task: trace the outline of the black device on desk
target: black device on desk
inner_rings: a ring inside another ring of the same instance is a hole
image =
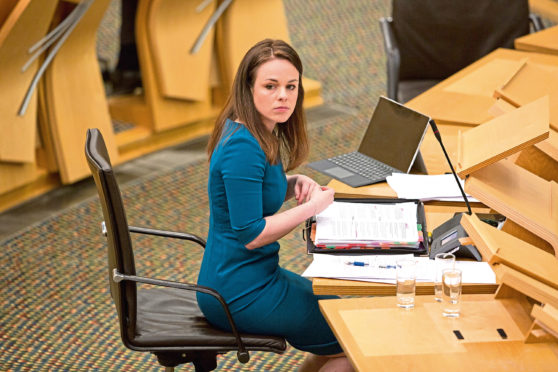
[[[435,229],[432,234],[432,240],[430,246],[429,258],[433,259],[438,253],[452,253],[457,257],[471,258],[482,262],[482,257],[476,248],[472,245],[466,243],[468,235],[460,223],[462,215],[462,213],[456,213],[453,218],[447,221]],[[492,214],[477,214],[480,220],[495,227],[499,227],[505,220],[505,216],[498,214]]]
[[[482,257],[476,248],[472,245],[462,244],[463,239],[468,237],[468,235],[460,224],[462,213],[454,214],[454,217],[433,230],[431,247],[429,255],[429,258],[433,259],[438,253],[452,253],[457,257],[473,258],[477,261],[482,261]]]
[[[359,147],[356,151],[311,163],[308,166],[353,187],[357,187],[382,182],[393,173],[407,173],[411,170],[427,173],[419,149],[427,129],[430,118],[403,105],[385,97],[380,97],[377,105],[367,129]]]

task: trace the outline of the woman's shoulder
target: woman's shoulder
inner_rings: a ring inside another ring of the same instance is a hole
[[[257,147],[260,151],[261,148],[258,142],[251,132],[242,124],[229,119],[228,118],[223,128],[223,133],[221,143],[224,147],[233,146],[246,146],[250,148]]]

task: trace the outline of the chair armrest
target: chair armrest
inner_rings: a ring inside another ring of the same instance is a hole
[[[135,233],[150,235],[179,239],[184,240],[192,241],[200,245],[205,248],[206,242],[204,239],[196,235],[192,234],[178,232],[161,230],[145,228],[132,226],[128,226],[130,232]]]
[[[238,360],[242,363],[247,363],[250,359],[249,354],[246,350],[244,344],[238,331],[227,304],[222,296],[215,290],[209,287],[172,281],[130,275],[120,274],[116,268],[113,269],[112,278],[115,283],[118,283],[122,281],[128,281],[173,288],[194,291],[208,294],[216,298],[221,304],[225,312],[232,330],[232,332],[236,339],[239,349],[237,353]]]
[[[537,32],[542,30],[545,28],[541,18],[540,16],[534,13],[529,13],[529,17],[530,23],[534,32]]]
[[[391,17],[382,17],[380,20],[380,27],[383,37],[384,47],[386,55],[387,88],[387,97],[397,101],[399,77],[400,59],[400,54],[393,30],[391,25],[393,21]]]

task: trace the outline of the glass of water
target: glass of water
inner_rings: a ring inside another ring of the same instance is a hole
[[[413,309],[415,302],[416,273],[416,261],[411,259],[405,259],[396,261],[396,270],[397,286],[396,290],[397,298],[397,306],[406,309]]]
[[[462,271],[459,269],[452,268],[454,269],[444,269],[442,272],[442,306],[443,310],[442,315],[446,317],[460,317],[460,300],[462,289]]]
[[[434,292],[435,300],[441,303],[442,299],[442,271],[448,268],[453,269],[455,264],[455,255],[451,253],[439,253],[435,255],[435,269]]]

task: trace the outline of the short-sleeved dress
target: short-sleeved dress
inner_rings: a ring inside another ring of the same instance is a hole
[[[280,209],[287,191],[287,183],[282,164],[270,165],[259,143],[244,125],[227,120],[219,143],[213,153],[210,164],[208,187],[210,210],[210,221],[208,238],[197,283],[214,288],[222,295],[228,304],[237,326],[241,332],[282,336],[295,348],[320,355],[340,354],[341,348],[319,309],[317,300],[330,297],[313,295],[310,281],[279,266],[279,242],[250,250],[244,246],[258,236],[265,227],[264,217],[272,215]],[[211,323],[221,328],[230,330],[230,326],[219,302],[209,295],[197,293],[198,303],[203,313]]]

